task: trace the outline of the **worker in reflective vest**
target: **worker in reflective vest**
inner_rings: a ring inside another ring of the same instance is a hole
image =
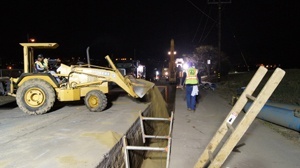
[[[186,94],[187,110],[190,111],[195,112],[196,108],[196,96],[198,95],[199,89],[198,91],[198,86],[201,82],[201,77],[194,65],[193,64],[190,68],[189,67],[185,73],[184,71],[183,77],[183,81],[186,88]]]
[[[48,59],[44,58],[42,54],[39,54],[37,60],[35,62],[35,71],[38,72],[47,72],[48,68]]]

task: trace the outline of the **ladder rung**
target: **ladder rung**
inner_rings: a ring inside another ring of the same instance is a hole
[[[151,120],[164,121],[170,121],[170,118],[162,118],[148,117],[142,117],[142,120]]]
[[[145,135],[145,138],[150,138],[163,139],[167,139],[170,137],[168,136],[163,136],[149,135]]]
[[[153,147],[139,146],[126,146],[126,149],[129,150],[143,150],[158,151],[163,151],[167,152],[168,150],[168,148],[167,147],[163,148],[157,147]]]
[[[227,126],[233,133],[235,129],[234,128],[230,123],[226,123]]]
[[[251,100],[254,101],[256,100],[256,97],[252,96],[248,94],[246,94],[246,97]]]

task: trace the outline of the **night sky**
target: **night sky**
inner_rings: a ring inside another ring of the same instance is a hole
[[[218,46],[218,14],[217,5],[208,4],[206,0],[154,0],[150,1],[134,0],[88,0],[82,1],[44,0],[3,0],[0,5],[1,31],[1,60],[7,60],[22,59],[22,48],[18,43],[27,41],[27,37],[34,38],[39,42],[56,42],[61,46],[50,54],[65,59],[72,57],[86,57],[86,48],[90,45],[90,54],[93,59],[102,59],[108,54],[117,57],[135,57],[145,62],[163,61],[168,57],[167,53],[170,47],[170,40],[174,38],[177,55],[192,53],[197,46],[204,45]],[[230,4],[222,4],[222,50],[234,64],[243,63],[242,52],[248,64],[265,63],[280,63],[283,67],[300,68],[297,61],[299,54],[298,50],[300,13],[298,9],[300,3],[295,0],[253,0],[249,1],[233,0]]]

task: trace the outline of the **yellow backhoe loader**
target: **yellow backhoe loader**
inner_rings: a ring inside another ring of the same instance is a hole
[[[103,111],[107,105],[107,99],[106,94],[109,93],[109,82],[115,83],[119,86],[131,96],[135,98],[142,98],[154,85],[154,83],[141,79],[136,79],[130,76],[123,76],[116,67],[108,55],[104,58],[109,62],[110,68],[97,66],[88,64],[86,65],[74,65],[68,66],[62,63],[57,70],[57,74],[47,72],[41,73],[34,72],[34,49],[54,49],[58,47],[58,43],[19,43],[23,46],[24,60],[24,72],[19,78],[10,78],[10,91],[8,94],[16,97],[16,102],[21,110],[28,114],[35,115],[44,114],[51,110],[56,100],[63,102],[68,101],[76,101],[84,98],[85,105],[90,111],[94,112]],[[59,77],[65,78],[64,82],[59,82],[55,79]]]

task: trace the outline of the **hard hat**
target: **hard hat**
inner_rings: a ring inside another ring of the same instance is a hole
[[[44,58],[42,54],[40,54],[36,57],[40,58]]]

